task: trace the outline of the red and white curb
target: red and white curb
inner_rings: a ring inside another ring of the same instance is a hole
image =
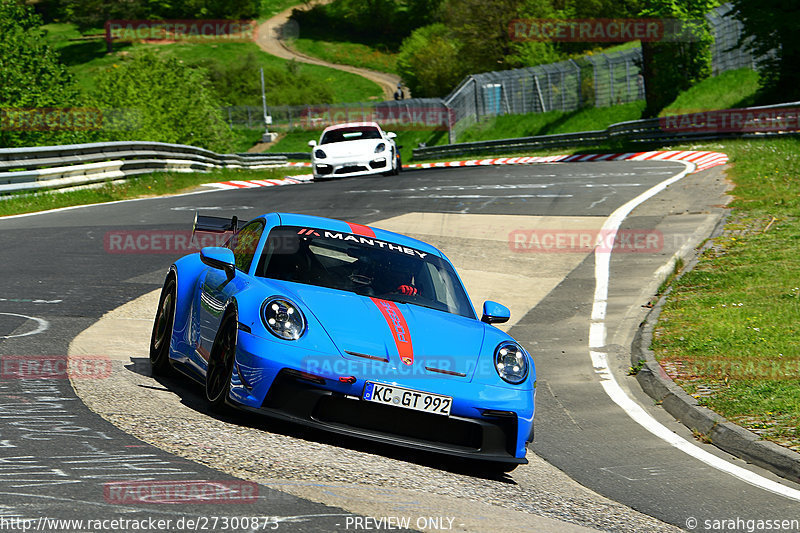
[[[648,152],[638,152],[603,154],[556,155],[550,156],[507,157],[458,161],[404,165],[404,168],[413,169],[482,166],[507,165],[541,163],[589,162],[600,161],[626,161],[667,160],[691,162],[695,164],[697,172],[716,166],[726,164],[728,160],[727,155],[723,153],[704,151],[652,151]]]
[[[603,161],[682,161],[695,163],[695,172],[726,164],[729,157],[723,153],[704,151],[651,151],[622,153],[511,157],[507,157],[458,161],[402,165],[404,169],[414,170],[436,168],[511,165],[542,163],[592,162]],[[204,185],[221,189],[240,189],[306,183],[312,181],[313,174],[290,176],[280,180],[273,179],[265,180],[236,180]],[[300,167],[310,167],[312,163],[304,162],[288,163],[287,166]]]
[[[203,185],[220,189],[242,189],[263,187],[292,185],[310,182],[313,178],[313,174],[304,175],[288,176],[283,179],[253,180],[237,180],[215,183],[209,183]]]

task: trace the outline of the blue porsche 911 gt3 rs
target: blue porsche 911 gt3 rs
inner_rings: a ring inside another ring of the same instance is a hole
[[[248,221],[196,215],[194,232],[232,232],[225,247],[208,247],[178,260],[170,268],[159,300],[150,347],[150,359],[154,374],[164,374],[174,367],[202,384],[212,407],[232,406],[326,430],[402,446],[484,460],[506,471],[526,462],[526,444],[532,440],[536,373],[530,355],[512,337],[490,324],[508,321],[509,309],[488,300],[479,319],[453,266],[440,250],[421,241],[384,230],[336,220],[295,214],[271,213]]]

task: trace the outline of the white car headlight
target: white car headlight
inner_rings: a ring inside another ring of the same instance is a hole
[[[529,370],[529,364],[527,354],[522,347],[515,343],[510,341],[504,341],[496,347],[494,356],[495,368],[499,376],[505,381],[511,384],[520,384],[527,378]]]
[[[321,149],[317,149],[314,153],[315,157],[319,159],[324,159],[327,157],[326,153],[322,150]]]
[[[386,147],[385,143],[379,143],[376,147],[374,151],[374,153],[380,153],[384,151],[385,151]]]
[[[287,299],[275,296],[266,300],[262,306],[261,313],[262,319],[267,329],[273,334],[279,338],[286,340],[297,340],[302,336],[306,329],[306,321],[303,314],[296,305]]]

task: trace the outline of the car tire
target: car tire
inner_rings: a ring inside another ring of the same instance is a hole
[[[230,385],[235,359],[238,329],[237,319],[235,313],[229,311],[223,318],[211,350],[206,375],[206,398],[212,410],[224,411],[230,390]]]
[[[395,153],[394,149],[392,149],[391,159],[391,163],[392,167],[389,171],[383,173],[384,176],[396,176],[399,171],[397,166],[397,160],[398,156]]]
[[[399,151],[398,150],[396,157],[396,167],[394,171],[394,175],[399,175],[402,170],[402,164],[401,155]]]
[[[174,275],[169,275],[166,280],[161,293],[151,336],[150,347],[150,361],[152,374],[160,376],[168,375],[171,370],[171,364],[169,356],[170,347],[174,324],[176,304],[176,281]]]

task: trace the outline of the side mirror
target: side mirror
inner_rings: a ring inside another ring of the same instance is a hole
[[[510,310],[506,307],[494,301],[486,301],[483,305],[483,314],[481,321],[489,324],[504,323],[510,319]]]
[[[386,134],[386,138],[389,139],[394,139],[397,137],[396,133],[392,132],[387,132]]]
[[[308,141],[308,146],[314,148],[317,144],[315,140],[312,140]]]
[[[220,247],[203,247],[200,252],[201,261],[206,265],[212,268],[225,271],[228,279],[233,279],[235,271],[235,258],[231,249]]]

